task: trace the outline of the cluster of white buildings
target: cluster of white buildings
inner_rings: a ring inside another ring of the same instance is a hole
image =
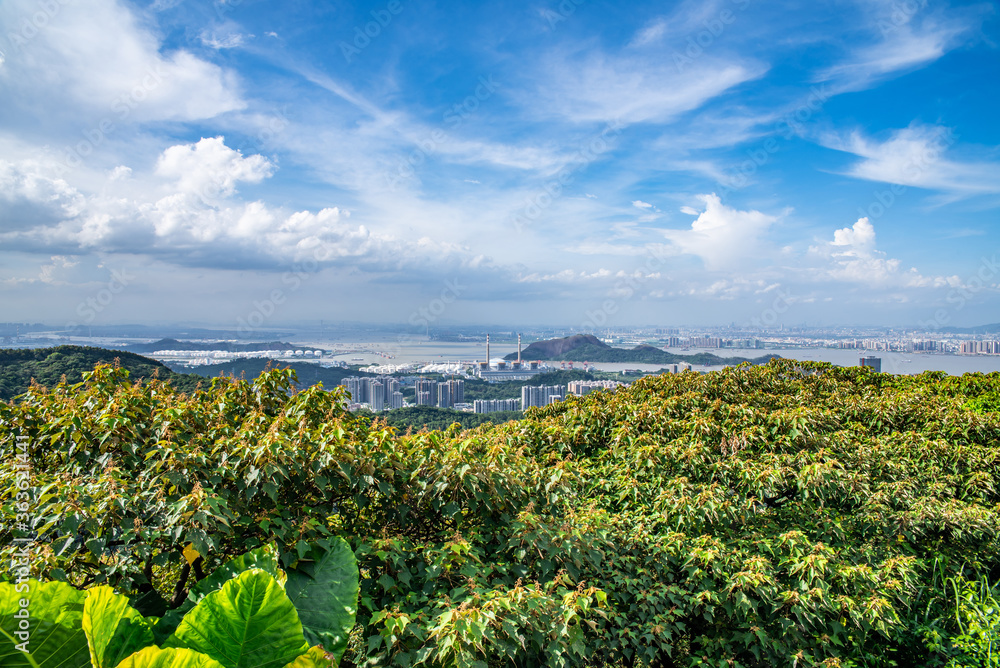
[[[184,360],[187,366],[197,366],[222,363],[233,360],[244,359],[286,359],[291,358],[318,359],[323,356],[323,350],[273,350],[243,351],[237,352],[222,350],[161,350],[148,355],[155,359]]]
[[[404,402],[399,380],[386,376],[371,378],[348,377],[341,384],[346,387],[352,398],[352,402],[349,406],[350,411],[366,407],[374,412],[404,407]]]
[[[968,341],[961,344],[960,354],[985,354],[996,355],[1000,354],[1000,341]]]

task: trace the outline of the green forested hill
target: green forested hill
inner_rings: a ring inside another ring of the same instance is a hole
[[[306,387],[321,383],[328,390],[341,383],[344,378],[352,376],[371,376],[372,374],[349,369],[319,367],[318,364],[306,362],[292,362],[288,363],[260,358],[236,359],[235,360],[219,364],[201,366],[193,368],[178,368],[177,373],[183,375],[194,375],[212,378],[223,375],[246,379],[252,381],[267,369],[280,368],[290,368],[295,370],[298,380],[297,387]]]
[[[193,390],[203,378],[177,374],[161,363],[131,352],[111,350],[101,348],[66,345],[49,348],[29,349],[0,349],[0,400],[7,400],[26,391],[34,380],[45,387],[53,387],[63,379],[70,383],[81,382],[83,373],[92,371],[98,363],[113,364],[117,361],[121,366],[129,371],[133,380],[149,378],[155,376],[162,380],[169,380],[176,389],[183,391]]]
[[[765,363],[778,355],[766,355],[756,358],[732,357],[723,357],[710,353],[675,354],[650,345],[638,345],[631,349],[617,348],[608,345],[591,335],[574,335],[574,336],[532,343],[522,351],[522,360],[586,361],[608,363],[676,364],[684,362],[697,365],[736,365],[747,361],[757,364]],[[503,358],[507,360],[516,359],[518,353],[512,353]]]

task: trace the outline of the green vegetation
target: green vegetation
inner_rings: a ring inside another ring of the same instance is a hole
[[[161,617],[147,615],[152,603],[147,594],[131,600],[105,584],[80,590],[62,581],[39,582],[24,577],[17,584],[0,583],[0,657],[5,667],[60,668],[236,668],[258,666],[297,668],[320,668],[338,664],[355,621],[359,574],[353,553],[341,538],[311,544],[287,571],[280,567],[278,550],[270,544],[233,559],[192,586],[182,606]]]
[[[268,370],[276,368],[293,369],[296,375],[295,387],[300,389],[321,383],[328,389],[338,386],[346,377],[357,376],[363,377],[374,375],[356,369],[326,368],[310,362],[280,362],[261,358],[236,359],[220,364],[199,366],[194,368],[176,368],[177,373],[199,376],[203,378],[215,378],[223,375],[252,381]]]
[[[449,409],[430,406],[415,406],[388,411],[380,414],[364,413],[364,417],[372,419],[379,418],[383,419],[387,425],[394,428],[402,433],[410,429],[417,431],[422,429],[443,430],[458,422],[462,429],[470,429],[485,424],[496,424],[522,418],[524,414],[520,411],[513,411],[478,414]]]
[[[1000,374],[894,376],[816,363],[777,360],[713,373],[651,375],[616,393],[599,392],[527,412],[522,421],[402,435],[390,426],[346,413],[342,389],[292,392],[293,372],[275,369],[251,382],[217,378],[194,394],[180,394],[161,380],[134,385],[126,370],[100,366],[80,384],[30,389],[17,403],[0,403],[0,505],[6,517],[33,523],[39,534],[32,574],[83,588],[111,586],[139,606],[139,598],[164,607],[161,620],[178,613],[202,582],[201,573],[273,542],[277,562],[288,572],[320,542],[344,537],[357,557],[361,575],[359,607],[343,665],[460,667],[597,666],[996,666],[996,590],[1000,569],[1000,414],[966,407],[1000,391]],[[18,435],[29,443],[33,496],[18,499]],[[10,564],[21,529],[7,521],[0,530],[0,555]]]
[[[33,380],[44,386],[53,387],[64,379],[71,384],[80,382],[83,374],[93,370],[95,363],[118,364],[129,371],[132,378],[137,380],[157,377],[161,380],[170,380],[174,387],[181,390],[193,390],[203,378],[199,377],[187,377],[175,373],[159,362],[127,351],[115,351],[93,347],[69,346],[59,346],[50,348],[30,349],[0,349],[0,400],[8,400],[27,391]]]
[[[765,363],[778,355],[767,355],[752,359],[741,357],[722,357],[709,353],[699,353],[687,355],[671,353],[650,345],[639,345],[631,349],[617,348],[609,346],[592,335],[576,335],[565,338],[533,343],[522,352],[522,359],[530,359],[564,361],[586,361],[602,363],[674,364],[685,363],[714,366],[735,365],[745,362],[756,364]],[[517,358],[516,352],[505,356],[508,360]]]

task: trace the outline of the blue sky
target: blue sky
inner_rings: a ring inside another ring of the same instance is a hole
[[[473,322],[586,325],[731,323],[804,324],[969,325],[1000,320],[1000,170],[998,5],[909,1],[607,3],[598,1],[451,3],[399,0],[376,3],[158,0],[3,0],[0,13],[0,297],[5,319],[90,324],[174,321],[267,327],[307,320],[416,321],[431,313],[434,326]]]

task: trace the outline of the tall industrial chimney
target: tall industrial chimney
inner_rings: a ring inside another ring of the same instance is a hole
[[[490,361],[490,351],[489,353],[490,341],[489,334],[487,334],[486,343],[486,359],[487,369],[489,369]]]
[[[520,367],[521,361],[521,335],[519,332],[518,337],[518,358],[517,356],[518,367]]]

